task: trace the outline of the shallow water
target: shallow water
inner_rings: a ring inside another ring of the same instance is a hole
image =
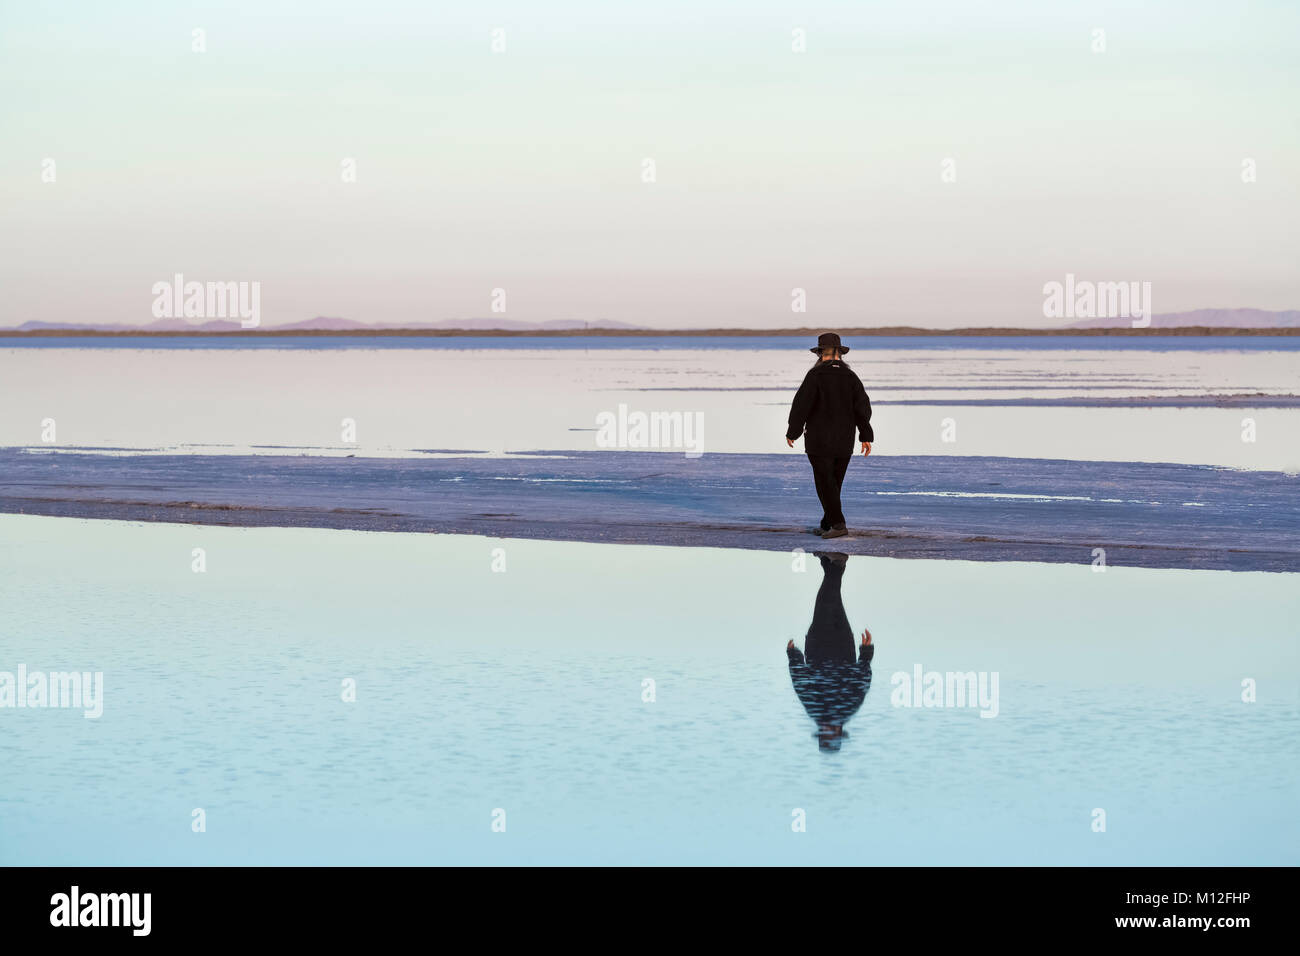
[[[0,864],[569,862],[1255,864],[1300,862],[1299,655],[1294,635],[1300,596],[1293,575],[849,558],[840,594],[854,635],[869,627],[876,648],[873,683],[838,752],[823,753],[791,683],[784,644],[804,646],[822,571],[816,558],[797,555],[287,529],[242,529],[0,516],[0,669],[103,671],[104,715],[90,720],[74,709],[0,709]],[[977,707],[895,707],[893,676],[923,670],[998,674],[997,717],[982,718]],[[207,832],[190,832],[193,808],[206,810]],[[192,572],[192,548],[205,548],[206,573]],[[341,700],[341,680],[356,680],[357,701]],[[1245,679],[1256,682],[1258,701],[1242,702]],[[1092,831],[1094,809],[1106,811],[1106,832]],[[491,831],[495,809],[505,810],[506,832]],[[806,814],[806,833],[791,832],[797,810]]]
[[[461,449],[496,454],[534,450],[597,449],[601,414],[675,412],[693,416],[702,452],[783,452],[789,400],[811,361],[806,351],[744,346],[728,350],[685,348],[520,348],[513,339],[493,339],[491,349],[465,348],[462,340],[438,339],[439,347],[329,348],[240,348],[208,348],[0,347],[0,446],[42,445],[48,420],[57,426],[53,446],[213,452],[412,455],[423,449]],[[1161,461],[1271,470],[1300,470],[1300,408],[965,406],[970,400],[1142,399],[1237,394],[1300,395],[1300,366],[1293,349],[1228,348],[1223,339],[1164,348],[937,347],[916,338],[902,348],[860,347],[851,356],[874,402],[875,455],[972,455],[1112,461]]]

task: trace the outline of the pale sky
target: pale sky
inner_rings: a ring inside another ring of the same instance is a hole
[[[78,3],[8,3],[0,14],[0,327],[32,320],[149,323],[153,284],[179,272],[192,281],[259,281],[264,325],[328,315],[381,323],[491,316],[492,289],[505,288],[509,319],[612,319],[659,326],[1044,325],[1042,285],[1065,278],[1151,282],[1156,313],[1207,307],[1300,308],[1300,83],[1300,5],[1288,2],[735,2],[576,3],[284,2]],[[806,289],[807,313],[791,312],[793,288]],[[792,52],[793,29],[806,30],[806,53]],[[341,163],[356,160],[356,182],[342,182]],[[192,52],[193,29],[205,30],[206,52]],[[655,161],[656,182],[642,182],[644,159]],[[1253,160],[1256,182],[1242,182],[1243,161]],[[1105,30],[1105,52],[1093,52],[1095,29]],[[504,30],[505,52],[491,50],[496,28]],[[956,182],[940,178],[951,158]],[[41,181],[52,158],[55,182]]]

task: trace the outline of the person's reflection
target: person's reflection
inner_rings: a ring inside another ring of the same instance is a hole
[[[817,725],[816,735],[821,751],[838,751],[846,734],[844,725],[862,705],[872,681],[871,662],[875,651],[870,632],[864,629],[856,658],[853,632],[844,609],[841,594],[841,585],[848,558],[845,553],[818,553],[824,577],[816,597],[812,622],[805,638],[805,648],[802,654],[791,639],[787,645],[790,674],[795,691],[809,715]]]

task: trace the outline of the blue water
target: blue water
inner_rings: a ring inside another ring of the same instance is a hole
[[[481,863],[1294,864],[1300,861],[1300,823],[1297,819],[1300,661],[1293,630],[1300,606],[1294,575],[1205,572],[849,558],[840,594],[854,636],[869,627],[875,647],[874,682],[836,752],[823,752],[792,684],[784,645],[803,647],[822,573],[817,559],[781,553],[605,546],[446,536],[136,524],[11,516],[0,518],[0,668],[102,670],[105,710],[97,721],[70,709],[0,710],[0,864]],[[984,719],[976,709],[897,707],[893,675],[916,668],[999,674],[998,716]],[[192,572],[192,548],[205,548],[207,572]],[[1258,701],[1242,702],[1242,680],[1256,681]],[[342,701],[342,679],[356,680],[357,700]],[[193,809],[206,812],[206,832],[191,832]],[[1095,810],[1106,811],[1106,832],[1092,830]],[[491,830],[496,810],[505,811],[506,832]]]
[[[782,336],[744,337],[664,337],[646,336],[602,337],[474,336],[440,337],[405,336],[201,337],[179,335],[140,337],[68,337],[46,336],[0,338],[0,348],[209,349],[533,349],[578,350],[619,349],[664,350],[682,349],[787,350],[807,344],[803,338]],[[925,336],[882,336],[860,339],[856,347],[864,350],[897,349],[1050,350],[1227,351],[1271,351],[1300,349],[1300,336],[1170,336],[1166,337],[1014,336],[929,337]]]

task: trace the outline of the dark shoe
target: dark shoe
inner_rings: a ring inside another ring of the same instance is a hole
[[[805,529],[808,533],[820,536],[825,533],[825,529],[823,529],[818,526],[812,526]]]
[[[847,535],[847,531],[846,526],[842,525],[832,527],[830,530],[824,532],[821,536],[826,539],[836,538]]]

